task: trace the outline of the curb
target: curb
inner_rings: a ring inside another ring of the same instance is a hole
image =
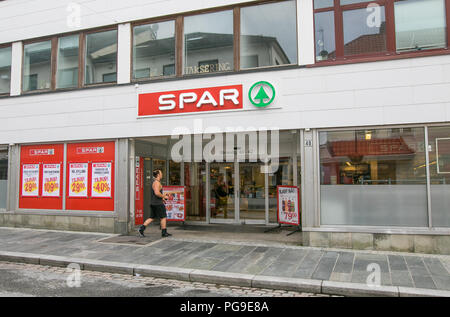
[[[79,265],[81,269],[102,272],[172,279],[193,282],[197,282],[247,287],[263,288],[332,295],[339,295],[351,297],[371,297],[375,296],[390,297],[450,297],[450,291],[401,287],[395,286],[377,286],[371,287],[365,284],[319,280],[290,278],[269,276],[260,276],[236,273],[159,266],[134,264],[58,256],[13,252],[0,251],[0,261],[14,262],[61,267],[66,267],[73,262]]]

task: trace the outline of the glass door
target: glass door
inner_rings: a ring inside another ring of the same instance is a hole
[[[239,162],[239,208],[240,206],[239,217],[240,222],[251,223],[266,223],[266,198],[267,194],[266,187],[266,174],[261,172],[261,168],[265,165],[260,162]]]
[[[210,181],[209,188],[210,193],[209,197],[210,201],[210,222],[215,223],[225,222],[228,223],[236,221],[235,204],[235,178],[234,163],[210,163]]]

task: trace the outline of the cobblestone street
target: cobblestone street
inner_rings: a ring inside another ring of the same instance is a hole
[[[67,280],[71,272],[66,268],[53,267],[20,263],[0,262],[0,296],[120,296],[151,296],[204,297],[323,297],[330,297],[322,294],[301,293],[289,291],[253,288],[181,281],[121,274],[81,270],[80,287],[68,287]]]

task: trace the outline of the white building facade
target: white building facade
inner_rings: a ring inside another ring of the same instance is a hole
[[[339,0],[227,1],[172,0],[158,1],[58,1],[8,0],[0,2],[0,225],[7,226],[124,233],[134,231],[139,217],[148,217],[148,190],[153,169],[164,171],[164,185],[186,187],[185,221],[189,223],[277,225],[277,186],[298,187],[303,245],[450,254],[450,0],[365,1]],[[178,161],[174,156],[184,136],[192,142]],[[264,167],[270,164],[260,155],[263,148],[269,149],[269,163],[277,162],[275,171]],[[107,190],[96,189],[95,173],[107,180]],[[226,196],[218,193],[221,183],[226,184]],[[144,205],[138,216],[138,201]],[[200,155],[194,150],[200,144]],[[216,148],[210,151],[214,139]]]

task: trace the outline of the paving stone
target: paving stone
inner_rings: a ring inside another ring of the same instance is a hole
[[[430,273],[434,276],[434,275],[439,276],[450,276],[450,274],[439,259],[435,258],[423,258],[423,260]]]
[[[395,255],[388,255],[389,264],[391,272],[392,271],[408,271],[408,266],[407,268],[406,262],[403,256]]]
[[[433,275],[432,278],[437,289],[444,290],[449,290],[450,292],[450,275],[445,276]]]
[[[321,258],[324,253],[321,251],[314,250],[310,250],[304,258],[300,264],[296,271],[292,276],[292,277],[301,278],[311,278],[311,277],[315,270]]]
[[[371,259],[366,259],[356,258],[355,257],[353,270],[356,271],[363,272],[367,272],[368,266],[374,263],[378,264],[382,273],[389,273],[389,266],[387,260]]]
[[[312,276],[313,279],[327,280],[329,279],[334,267],[338,257],[338,253],[336,252],[326,252],[322,257],[319,262]]]
[[[410,287],[414,287],[414,284],[410,274],[408,271],[398,271],[392,270],[391,272],[391,276],[392,284],[396,286]]]
[[[329,279],[330,281],[343,282],[351,282],[352,274],[350,273],[344,273],[336,272],[332,272]]]
[[[436,289],[436,286],[431,276],[427,276],[415,275],[413,273],[412,277],[416,288],[435,289]]]
[[[334,269],[333,272],[340,273],[351,273],[353,269],[353,263],[355,255],[355,254],[351,252],[339,252],[339,255]]]

